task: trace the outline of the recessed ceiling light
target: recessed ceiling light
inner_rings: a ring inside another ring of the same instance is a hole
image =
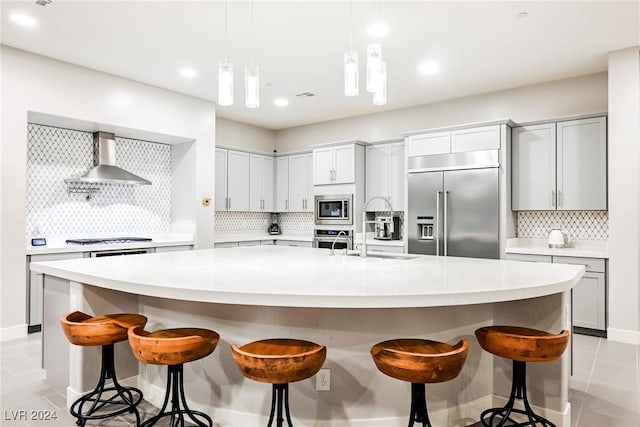
[[[377,21],[370,25],[367,30],[369,35],[375,38],[379,38],[383,37],[388,34],[389,29],[387,25],[383,22],[381,21]]]
[[[197,72],[195,70],[188,68],[184,68],[180,70],[181,77],[182,76],[186,78],[193,78],[197,76]]]
[[[23,14],[19,13],[15,13],[11,15],[11,17],[12,21],[17,24],[23,26],[27,27],[31,27],[36,26],[37,22],[33,17]]]
[[[274,101],[274,104],[279,107],[284,107],[288,105],[288,100],[284,98],[279,98]]]
[[[515,15],[516,17],[517,18],[521,18],[519,19],[526,18],[528,16],[528,12],[524,11],[523,11],[521,12],[520,12]]]
[[[431,75],[436,73],[440,71],[440,64],[437,62],[433,61],[429,61],[421,64],[420,63],[419,69],[420,73],[427,75]]]

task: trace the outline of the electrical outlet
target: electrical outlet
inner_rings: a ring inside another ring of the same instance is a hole
[[[316,391],[330,391],[331,370],[328,368],[324,368],[319,370],[319,371],[316,375]]]

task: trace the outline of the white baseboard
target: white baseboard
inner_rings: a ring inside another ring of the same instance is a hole
[[[0,329],[0,342],[3,342],[16,339],[23,338],[27,337],[27,324],[22,324],[16,326],[8,327]]]
[[[640,332],[632,330],[618,329],[609,327],[607,330],[607,340],[631,344],[640,345]]]
[[[531,406],[534,412],[550,421],[558,427],[571,427],[571,403],[567,401],[567,405],[564,412],[556,411],[532,405]],[[500,396],[494,396],[492,407],[501,407],[505,405],[508,399]],[[521,406],[515,406],[518,408],[522,408],[522,404]]]

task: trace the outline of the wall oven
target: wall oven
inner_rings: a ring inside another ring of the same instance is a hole
[[[314,221],[316,225],[353,225],[353,194],[344,194],[342,195],[315,195]]]
[[[353,230],[331,230],[315,229],[314,235],[313,248],[336,249],[346,249],[350,250],[353,249]]]

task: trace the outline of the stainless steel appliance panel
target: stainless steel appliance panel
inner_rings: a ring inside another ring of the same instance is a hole
[[[444,171],[443,211],[443,218],[442,223],[446,248],[444,255],[452,256],[495,259],[499,258],[499,246],[498,242],[499,228],[499,208],[498,193],[499,183],[498,168]]]
[[[408,253],[432,255],[442,254],[443,244],[443,230],[442,225],[437,223],[437,219],[442,217],[443,207],[442,203],[443,179],[443,172],[427,172],[423,173],[408,174],[408,208],[407,229]],[[439,242],[440,248],[436,247]]]

